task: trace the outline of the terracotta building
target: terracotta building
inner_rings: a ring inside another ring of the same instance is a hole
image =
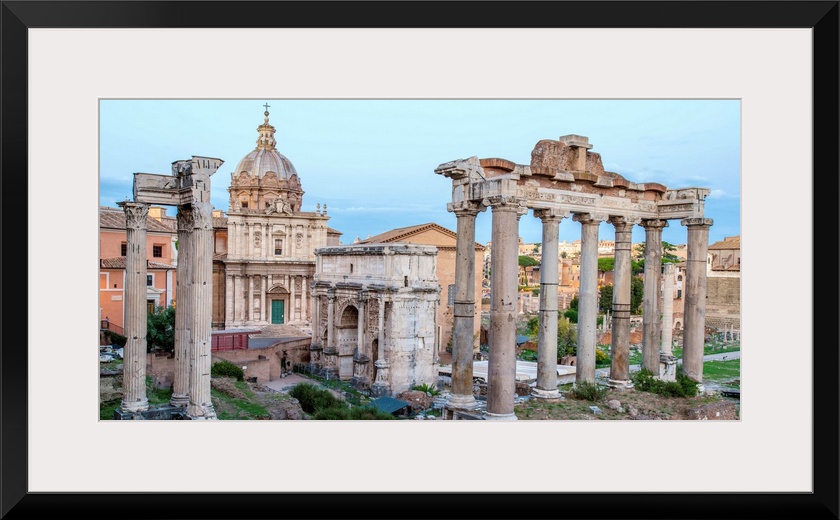
[[[108,320],[110,327],[120,332],[124,325],[125,277],[127,240],[125,215],[122,209],[102,206],[99,210],[99,280],[100,320]],[[174,303],[176,299],[177,233],[176,218],[166,215],[166,208],[151,206],[147,219],[146,248],[147,268],[147,280],[146,299],[149,309],[153,310],[155,306],[168,306]]]
[[[441,289],[441,302],[438,312],[438,325],[440,329],[440,343],[443,349],[451,343],[454,314],[454,300],[455,266],[457,233],[435,223],[426,223],[418,225],[394,229],[358,242],[362,244],[389,243],[405,243],[437,246],[438,252],[436,266],[436,273]],[[485,247],[479,243],[475,243],[475,266],[481,266],[483,262]],[[480,303],[482,292],[482,280],[480,276],[476,276],[475,283],[475,300],[477,307]],[[481,321],[480,312],[476,312],[474,323],[475,348],[478,348],[478,343]]]

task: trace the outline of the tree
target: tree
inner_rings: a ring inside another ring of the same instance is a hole
[[[165,352],[172,352],[174,349],[174,337],[175,309],[172,305],[165,308],[161,306],[156,306],[154,312],[147,313],[147,352],[151,352],[155,348],[159,348]]]
[[[539,254],[540,252],[541,243],[535,243],[534,246],[533,250],[533,254]]]
[[[614,257],[602,257],[598,259],[598,272],[609,272],[614,270]]]
[[[608,285],[601,287],[600,292],[599,305],[599,309],[604,312],[611,310],[613,295],[613,285]]]
[[[568,256],[566,251],[564,251],[560,253],[560,257],[564,259],[568,258],[566,257]]]
[[[540,265],[539,261],[532,257],[524,255],[520,255],[518,258],[519,266],[522,267],[526,267]]]
[[[644,282],[642,278],[635,276],[631,277],[631,314],[641,314],[641,305],[643,300],[644,290]]]
[[[644,282],[642,278],[635,276],[631,278],[631,314],[640,314],[641,306],[643,300],[644,288]],[[613,285],[607,285],[600,288],[599,308],[603,313],[611,309],[612,305],[614,288]]]
[[[677,263],[683,260],[671,252],[678,250],[676,246],[670,243],[663,241],[662,244],[662,253],[661,262],[663,265],[667,263]],[[633,272],[638,273],[644,271],[644,244],[637,244],[634,248],[633,258],[636,260],[633,263]]]
[[[577,327],[572,324],[575,323],[564,316],[558,316],[557,320],[557,358],[558,362],[564,355],[576,355],[577,335]],[[527,331],[530,338],[534,340],[538,339],[539,321],[538,317],[532,317],[527,324]]]

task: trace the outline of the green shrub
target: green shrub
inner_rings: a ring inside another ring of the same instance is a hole
[[[611,360],[609,354],[600,348],[596,348],[595,357],[596,365],[603,365],[610,364]]]
[[[647,392],[653,393],[667,397],[694,397],[697,393],[697,383],[686,376],[682,371],[680,366],[677,373],[676,382],[664,381],[655,377],[653,373],[647,369],[643,369],[636,373],[632,378],[636,389]]]
[[[395,420],[396,418],[392,414],[378,410],[374,407],[354,407],[349,410],[349,420]]]
[[[563,316],[573,323],[577,323],[578,321],[578,311],[575,309],[571,309],[571,308],[567,310],[566,310]]]
[[[302,409],[306,412],[312,414],[335,406],[341,404],[341,401],[337,398],[328,390],[318,388],[314,385],[309,383],[300,383],[290,390],[290,395],[299,401]]]
[[[237,365],[227,360],[223,360],[212,364],[211,369],[211,376],[216,377],[232,377],[241,382],[244,378],[244,371]]]
[[[596,383],[586,381],[582,381],[575,384],[569,394],[572,398],[596,402],[601,400],[609,393],[607,388]]]
[[[127,337],[122,335],[115,332],[110,332],[110,338],[111,344],[115,344],[124,347],[127,342]]]
[[[424,383],[420,385],[414,385],[411,390],[420,391],[426,393],[433,396],[441,394],[440,392],[435,386],[427,384],[428,383]]]
[[[319,420],[349,420],[349,408],[339,405],[318,410],[312,419]]]

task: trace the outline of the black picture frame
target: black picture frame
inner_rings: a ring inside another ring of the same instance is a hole
[[[161,518],[200,519],[233,518],[575,518],[810,518],[838,518],[838,354],[835,335],[829,331],[813,368],[813,441],[813,492],[809,493],[248,493],[30,493],[27,489],[27,417],[32,411],[27,405],[27,349],[21,347],[29,318],[27,308],[35,295],[27,294],[27,178],[27,79],[27,30],[32,28],[365,27],[442,27],[717,28],[808,28],[813,30],[814,236],[813,267],[827,293],[838,288],[837,270],[825,267],[825,259],[837,259],[837,241],[815,238],[835,235],[838,218],[836,201],[825,198],[838,195],[838,1],[726,1],[438,2],[80,1],[2,1],[2,33],[2,207],[2,242],[6,250],[0,261],[3,285],[0,402],[2,406],[0,515],[4,518]],[[827,303],[814,291],[814,333],[838,321],[837,296],[828,293]],[[562,7],[563,17],[536,16]],[[441,472],[454,475],[467,470],[452,465]],[[458,14],[468,8],[469,16]]]

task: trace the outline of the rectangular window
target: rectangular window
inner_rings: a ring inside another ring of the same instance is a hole
[[[160,245],[153,245],[153,257],[158,258],[162,258],[162,246]]]
[[[282,255],[282,239],[275,239],[274,242],[274,253],[277,257],[278,256]]]
[[[681,299],[682,295],[682,291],[683,290],[679,289],[677,291],[677,299]]]
[[[448,287],[448,296],[447,301],[448,301],[447,305],[451,307],[452,306],[454,306],[455,290],[455,285],[453,284],[449,284]]]
[[[127,254],[127,243],[123,242],[121,245],[121,251],[120,256],[125,257]]]
[[[241,208],[246,209],[249,207],[249,203],[246,201],[242,201],[241,204]]]
[[[153,286],[154,276],[153,274],[147,274],[146,279],[147,277],[146,283],[147,281],[147,286]]]

